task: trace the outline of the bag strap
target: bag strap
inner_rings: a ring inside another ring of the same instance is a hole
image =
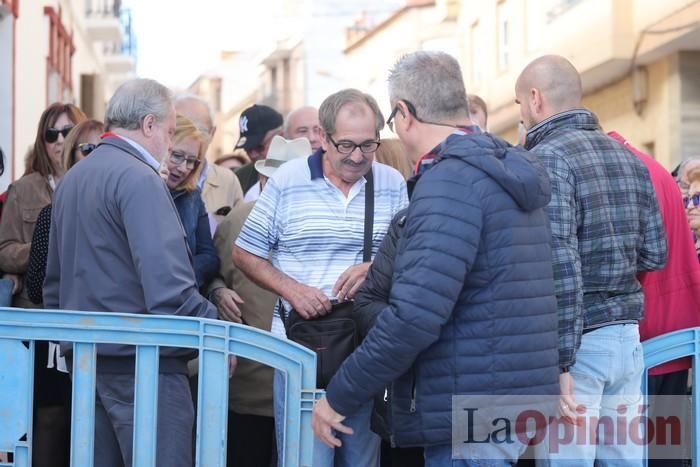
[[[367,262],[371,261],[373,232],[374,212],[374,184],[372,167],[365,176],[366,181],[365,188],[365,204],[364,227],[363,258],[363,262]],[[289,325],[289,319],[285,315],[286,310],[280,297],[278,299],[278,305],[281,319],[286,329]]]
[[[366,180],[365,189],[365,211],[363,257],[363,262],[367,262],[371,261],[373,232],[374,210],[374,194],[373,171],[371,166],[369,171],[365,176]]]

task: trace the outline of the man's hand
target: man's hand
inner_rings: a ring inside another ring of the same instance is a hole
[[[321,290],[298,283],[289,287],[285,297],[289,302],[297,313],[304,319],[310,319],[327,314],[331,309],[331,304],[329,299]]]
[[[238,305],[245,303],[235,291],[224,287],[220,287],[212,292],[212,302],[216,305],[220,319],[226,320],[236,323],[242,323],[241,312]]]
[[[332,293],[341,302],[348,299],[352,299],[366,278],[371,262],[367,262],[351,266],[341,274],[333,288]]]
[[[338,438],[334,436],[332,429],[346,434],[353,435],[353,430],[341,423],[345,417],[335,412],[328,402],[325,396],[315,404],[312,419],[312,425],[315,435],[325,444],[330,448],[341,447],[342,443]]]
[[[14,274],[7,273],[3,275],[3,278],[6,279],[13,281],[12,295],[15,295],[19,293],[22,289],[22,280],[21,276]]]
[[[574,391],[574,380],[572,376],[569,372],[560,373],[560,395],[559,414],[568,422],[572,424],[578,424],[584,420],[579,420],[579,415],[585,413],[586,409],[584,406],[578,404],[573,397]]]

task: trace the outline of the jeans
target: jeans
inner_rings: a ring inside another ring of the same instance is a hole
[[[570,466],[581,467],[590,466],[607,467],[617,466],[622,467],[642,466],[644,447],[639,435],[633,440],[629,432],[643,433],[639,424],[635,420],[641,400],[641,387],[644,370],[643,353],[639,338],[639,330],[636,324],[606,326],[582,335],[581,345],[576,354],[576,363],[569,369],[574,382],[574,400],[587,408],[585,414],[586,428],[576,430],[571,442],[559,442],[554,447],[551,440],[567,438],[566,429],[572,430],[571,425],[560,423],[550,426],[550,430],[559,428],[557,433],[549,433],[542,443],[538,444],[536,453],[538,467],[555,466]],[[627,433],[623,435],[618,426],[623,426]]]
[[[424,448],[425,467],[503,467],[513,465],[512,462],[505,460],[467,459],[453,459],[452,454],[452,445],[441,445],[439,446],[432,446]]]
[[[314,437],[313,460],[313,467],[379,467],[380,438],[370,430],[370,419],[373,401],[369,401],[355,414],[346,418],[342,423],[354,429],[354,434],[348,435],[341,433],[334,433],[344,444],[339,448],[331,449],[321,442],[318,438]],[[275,369],[273,383],[273,390],[275,425],[279,467],[283,467],[284,433],[284,408],[285,380],[284,373]]]

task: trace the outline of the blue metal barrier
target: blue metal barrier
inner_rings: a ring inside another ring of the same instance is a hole
[[[700,388],[700,374],[697,370],[697,364],[700,353],[700,327],[697,327],[668,333],[648,340],[643,343],[645,363],[645,374],[643,380],[643,394],[647,393],[647,387],[648,370],[658,365],[684,357],[693,357],[692,385],[693,389],[692,394],[692,453],[693,465],[697,465],[698,455],[700,451],[700,401],[698,388]]]
[[[71,467],[93,467],[95,392],[96,344],[119,343],[136,346],[136,365],[133,467],[155,467],[156,451],[156,423],[159,347],[179,347],[199,350],[199,381],[196,446],[196,466],[224,467],[226,463],[228,400],[228,357],[232,354],[260,362],[286,372],[286,408],[284,466],[312,466],[313,435],[311,428],[311,414],[314,403],[324,392],[315,388],[316,376],[315,354],[302,346],[250,327],[214,320],[183,317],[43,310],[30,310],[0,307],[0,451],[14,453],[13,464],[0,462],[0,466],[31,467],[34,340],[74,341],[73,367]]]

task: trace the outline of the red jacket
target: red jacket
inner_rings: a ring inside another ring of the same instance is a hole
[[[609,132],[609,136],[624,144],[627,148],[641,159],[647,167],[657,196],[666,232],[668,248],[668,260],[665,268],[655,272],[640,273],[638,277],[644,290],[645,298],[644,318],[640,323],[640,335],[642,341],[676,330],[700,326],[700,266],[679,188],[670,173],[660,164],[650,156],[635,148],[616,132]],[[690,368],[691,362],[690,358],[683,358],[656,367],[649,371],[649,375],[659,375],[679,371]]]

